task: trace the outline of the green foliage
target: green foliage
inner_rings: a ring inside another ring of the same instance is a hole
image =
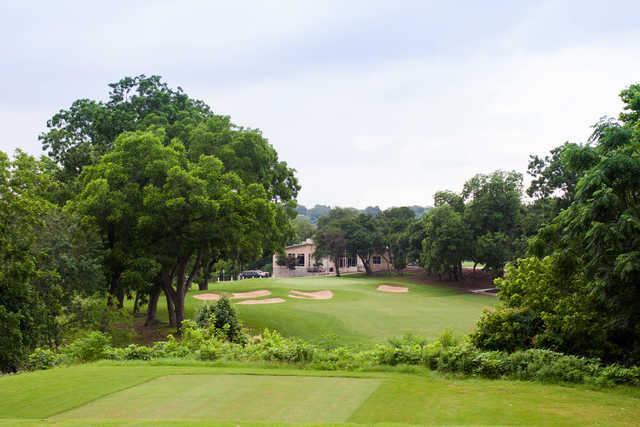
[[[461,268],[462,262],[469,250],[469,231],[461,215],[448,205],[441,205],[430,211],[423,219],[425,236],[422,245],[422,263],[429,271],[441,274],[448,274],[450,279],[458,280],[462,273]]]
[[[619,121],[603,120],[594,126],[595,130],[589,145],[565,144],[554,151],[549,164],[541,169],[537,189],[546,197],[554,188],[564,191],[566,207],[530,241],[530,258],[520,260],[507,270],[507,276],[498,285],[501,289],[499,297],[506,308],[527,314],[529,320],[519,328],[519,334],[529,335],[529,345],[590,357],[599,357],[609,362],[636,363],[640,360],[640,291],[637,284],[640,279],[640,205],[640,128],[637,111],[638,85],[633,85],[621,94],[626,105]],[[507,345],[508,338],[498,336],[512,320],[498,310],[492,319],[486,318],[481,324],[476,338],[479,345],[491,347]]]
[[[339,263],[339,259],[344,256],[348,246],[346,235],[346,226],[357,216],[357,212],[351,209],[335,208],[319,219],[317,229],[314,235],[314,240],[316,247],[314,257],[317,259],[327,256],[333,261],[336,269],[336,275],[340,276]]]
[[[196,323],[201,328],[211,328],[214,334],[221,336],[232,342],[244,342],[244,337],[241,329],[242,327],[237,317],[237,314],[228,298],[223,297],[214,304],[210,305],[206,304],[201,307],[196,316]]]
[[[44,369],[55,366],[63,362],[72,363],[91,361],[103,358],[117,360],[141,360],[185,358],[204,361],[257,362],[288,363],[315,369],[332,370],[375,370],[382,366],[423,366],[443,372],[488,378],[501,378],[531,381],[573,383],[589,383],[603,385],[624,384],[640,386],[640,368],[615,365],[602,365],[598,359],[580,357],[542,349],[519,350],[511,353],[500,351],[484,351],[466,341],[462,343],[450,331],[446,331],[436,340],[429,342],[423,338],[411,335],[395,338],[370,350],[357,350],[347,347],[319,347],[297,338],[285,338],[275,331],[264,330],[261,336],[241,344],[229,342],[209,328],[198,328],[195,322],[185,321],[182,340],[178,341],[170,335],[166,341],[156,343],[151,347],[132,345],[121,348],[112,348],[106,335],[94,333],[75,341],[58,353],[47,350],[39,349],[32,354],[30,369]]]
[[[495,311],[485,311],[482,316],[477,325],[477,329],[471,336],[474,344],[481,348],[492,350],[498,350],[513,351],[532,347],[532,341],[540,329],[540,321],[531,313],[525,309],[500,308]]]
[[[411,228],[416,221],[414,212],[411,208],[405,207],[390,208],[383,211],[377,219],[382,234],[383,244],[384,248],[380,248],[381,253],[387,251],[394,268],[399,273],[406,267],[410,257],[411,249]]]
[[[314,235],[316,228],[315,224],[313,224],[309,218],[305,216],[299,215],[293,220],[294,237],[287,243],[291,244],[303,242],[310,238]]]
[[[131,344],[126,347],[118,348],[108,348],[105,352],[105,357],[109,359],[118,360],[150,360],[154,354],[154,349],[145,346],[133,344]]]
[[[60,339],[60,326],[56,318],[62,312],[64,302],[60,271],[56,271],[55,266],[46,262],[48,254],[36,245],[53,205],[45,196],[54,184],[47,165],[19,151],[12,160],[0,151],[0,260],[0,344],[0,372],[14,371],[20,367],[29,353],[37,347],[55,345]]]
[[[68,346],[63,347],[62,352],[67,360],[75,362],[88,362],[106,358],[109,353],[111,342],[111,337],[101,332],[92,332],[72,342]]]
[[[58,353],[51,349],[38,347],[29,355],[26,363],[25,368],[31,370],[43,370],[47,369],[52,368],[61,364],[65,360],[62,354]]]

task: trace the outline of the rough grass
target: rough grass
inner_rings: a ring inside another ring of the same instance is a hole
[[[394,372],[346,374],[285,369],[229,368],[199,366],[155,366],[148,363],[101,363],[0,377],[0,425],[117,425],[134,423],[138,425],[236,425],[230,422],[254,423],[311,422],[337,423],[343,421],[358,423],[468,424],[582,425],[633,426],[640,417],[640,390],[628,388],[595,389],[495,380],[445,378],[436,374],[406,374]]]
[[[471,332],[483,309],[495,305],[495,297],[462,293],[442,286],[418,284],[405,277],[376,277],[372,278],[347,276],[342,278],[330,277],[316,277],[281,279],[252,279],[235,282],[211,283],[209,292],[237,292],[267,289],[272,292],[271,297],[283,297],[286,303],[266,305],[235,305],[244,325],[259,334],[264,328],[276,329],[285,336],[297,336],[316,343],[333,339],[339,344],[369,346],[386,340],[391,337],[411,333],[435,339],[446,328],[463,335]],[[332,300],[318,300],[291,299],[287,297],[290,290],[314,291],[328,289],[335,293]],[[377,291],[376,286],[385,283],[398,284],[409,287],[408,294],[390,294]],[[186,298],[186,315],[191,318],[204,302],[192,298],[197,292],[191,291]],[[166,309],[162,303],[159,309],[159,317],[166,322]]]

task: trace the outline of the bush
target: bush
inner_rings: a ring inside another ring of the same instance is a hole
[[[79,362],[85,362],[94,361],[106,358],[110,349],[111,337],[108,335],[101,332],[91,332],[84,337],[77,339],[70,344],[63,348],[63,353],[70,361]]]
[[[62,355],[53,351],[53,350],[46,348],[42,348],[38,347],[28,357],[26,365],[26,368],[30,370],[43,370],[51,368],[56,366],[62,363],[64,359]]]
[[[223,337],[232,342],[244,342],[244,336],[241,329],[242,327],[238,319],[235,311],[228,298],[223,297],[214,304],[201,307],[196,316],[196,323],[201,328],[213,328],[215,334]]]
[[[266,329],[263,333],[261,342],[258,344],[259,352],[263,360],[268,360],[291,362],[307,362],[313,359],[315,347],[308,343],[300,339],[294,338],[284,338],[277,332]]]
[[[471,336],[471,341],[479,348],[489,350],[500,350],[511,352],[532,347],[532,339],[540,330],[540,320],[525,309],[515,309],[502,307],[495,311],[489,311],[485,310],[477,324],[477,330]]]
[[[598,360],[575,356],[542,349],[521,350],[511,353],[496,351],[483,351],[469,342],[461,343],[451,332],[446,331],[435,341],[428,343],[425,339],[409,335],[393,339],[368,351],[355,351],[351,348],[330,345],[325,348],[314,345],[297,338],[286,338],[275,331],[265,330],[261,336],[241,344],[228,341],[225,336],[217,335],[215,327],[201,328],[193,321],[185,320],[183,327],[183,335],[180,341],[169,335],[166,341],[155,343],[151,348],[134,344],[121,348],[112,348],[109,344],[109,336],[95,331],[63,348],[62,355],[47,349],[36,349],[29,358],[29,369],[45,369],[58,364],[65,360],[83,362],[106,358],[117,360],[147,360],[161,358],[190,358],[208,361],[260,361],[302,364],[315,369],[334,370],[370,370],[385,366],[426,366],[433,370],[489,378],[503,378],[551,382],[640,385],[640,367],[624,367],[617,365],[603,367]]]
[[[112,348],[107,350],[107,357],[114,360],[150,360],[154,355],[153,350],[148,347],[134,344],[130,344],[129,346],[121,348]]]
[[[600,371],[598,379],[600,382],[614,384],[625,384],[629,385],[640,386],[640,367],[636,366],[628,368],[623,367],[619,365],[611,365],[605,367]]]

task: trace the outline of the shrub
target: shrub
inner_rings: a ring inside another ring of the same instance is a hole
[[[244,342],[244,336],[241,330],[241,326],[236,313],[228,298],[223,297],[214,304],[201,307],[196,316],[196,324],[202,328],[213,328],[215,334],[219,335],[232,342]]]
[[[150,360],[153,356],[153,350],[150,348],[142,345],[130,344],[129,346],[121,348],[112,348],[107,351],[107,357],[111,359],[118,360]]]
[[[271,360],[291,362],[301,362],[312,361],[315,347],[308,343],[297,338],[284,338],[277,332],[266,329],[263,333],[262,340],[258,345],[262,359],[267,360]]]
[[[195,320],[197,326],[204,329],[209,328],[212,318],[215,317],[213,309],[214,305],[208,304],[204,304],[206,305],[201,306],[196,315]]]
[[[77,339],[65,347],[63,349],[63,353],[70,361],[81,362],[88,362],[106,358],[109,348],[110,350],[111,337],[108,335],[101,332],[91,332],[84,337]]]
[[[489,352],[483,352],[477,353],[473,362],[474,366],[473,373],[480,376],[488,378],[498,378],[503,376],[509,372],[509,362],[506,353],[495,351],[491,351]]]
[[[207,343],[202,346],[199,350],[198,355],[198,359],[203,360],[210,361],[218,359],[220,354],[220,350],[219,346],[214,343]]]
[[[50,349],[46,348],[42,348],[38,347],[29,355],[26,364],[26,368],[30,370],[43,370],[51,368],[56,366],[62,363],[64,359],[62,355]]]
[[[617,365],[610,365],[602,368],[597,379],[601,381],[599,382],[618,384],[625,384],[629,385],[640,386],[640,367],[636,366],[628,368]]]
[[[477,330],[471,336],[472,341],[478,348],[489,350],[501,350],[510,352],[531,347],[533,338],[540,329],[540,320],[525,309],[515,309],[502,307],[495,311],[489,311],[485,310],[477,324]]]
[[[386,365],[409,364],[417,365],[422,363],[424,356],[424,349],[426,345],[426,340],[410,334],[408,334],[400,338],[393,338],[389,340],[389,345],[380,345],[375,348],[374,352],[374,356],[378,363]]]

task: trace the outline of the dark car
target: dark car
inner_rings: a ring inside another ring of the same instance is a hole
[[[259,278],[263,277],[260,271],[254,270],[246,270],[248,271],[243,271],[238,275],[239,279]]]

